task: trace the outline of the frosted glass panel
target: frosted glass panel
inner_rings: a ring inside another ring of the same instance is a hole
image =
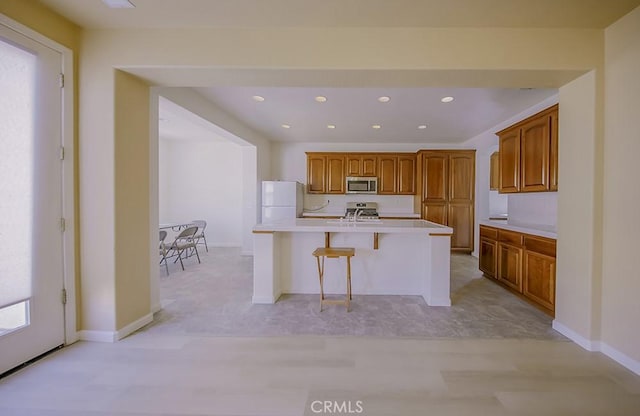
[[[2,153],[0,164],[0,268],[0,308],[31,297],[32,233],[33,192],[32,191],[33,173],[34,89],[36,66],[36,56],[5,42],[0,38],[0,146]]]

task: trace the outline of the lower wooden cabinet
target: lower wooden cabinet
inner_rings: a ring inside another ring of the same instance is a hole
[[[520,295],[553,316],[555,311],[556,241],[552,239],[480,225],[479,268],[488,277],[514,292]]]
[[[497,242],[486,238],[480,238],[479,247],[480,254],[479,267],[482,272],[489,277],[494,278],[498,277],[497,276]]]
[[[527,297],[550,310],[554,310],[555,298],[555,279],[556,261],[555,257],[549,256],[526,250],[524,256],[524,277],[523,294]]]
[[[503,242],[498,242],[498,281],[519,292],[522,292],[522,265],[523,249]]]

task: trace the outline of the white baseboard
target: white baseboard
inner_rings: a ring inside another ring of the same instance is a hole
[[[591,351],[600,351],[600,342],[587,339],[581,335],[554,319],[552,323],[552,328],[568,338],[586,350]]]
[[[451,306],[451,302],[450,298],[434,298],[428,299],[427,297],[423,296],[423,298],[427,304],[427,305],[432,306]]]
[[[82,330],[78,332],[79,336],[79,339],[83,341],[99,342],[103,342],[112,343],[116,341],[116,331],[104,331],[86,330]]]
[[[152,314],[158,312],[162,309],[161,303],[158,303],[153,305],[152,304],[151,311]]]
[[[595,341],[585,338],[556,320],[554,320],[552,324],[553,329],[561,333],[586,350],[596,352],[600,352],[612,359],[633,372],[640,375],[640,361],[634,359],[616,349],[601,341]]]
[[[135,321],[127,325],[116,332],[116,340],[120,340],[153,321],[153,315],[154,314],[150,313]]]
[[[253,296],[252,299],[252,303],[255,304],[274,304],[276,300],[274,297],[268,296],[258,296],[260,297]]]
[[[638,375],[640,375],[640,361],[634,359],[621,352],[605,343],[601,343],[601,352]]]
[[[113,343],[127,336],[151,322],[153,321],[153,314],[149,314],[129,324],[117,331],[106,331],[84,330],[78,332],[79,339],[85,341],[100,342]]]

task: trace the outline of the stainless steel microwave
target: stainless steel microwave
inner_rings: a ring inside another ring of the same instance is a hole
[[[375,177],[346,177],[346,194],[377,194],[378,189],[377,178]]]

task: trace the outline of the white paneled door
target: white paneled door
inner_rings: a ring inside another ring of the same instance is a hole
[[[62,187],[61,135],[62,119],[62,93],[60,79],[62,64],[61,54],[0,24],[0,148],[2,152],[0,161],[0,374],[64,343],[63,268]]]

